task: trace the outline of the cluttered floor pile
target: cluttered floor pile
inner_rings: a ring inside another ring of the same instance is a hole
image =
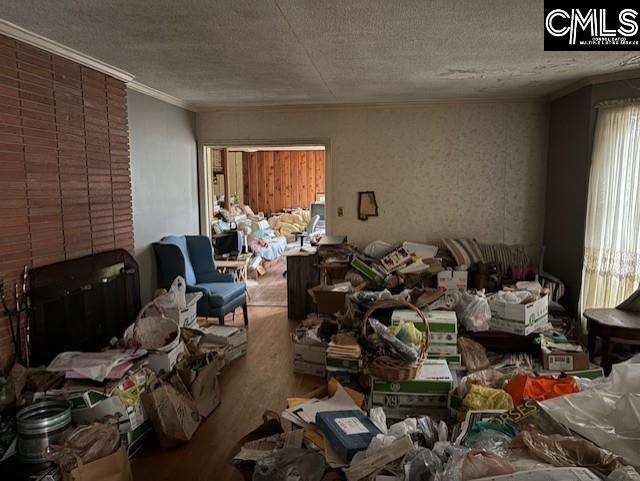
[[[220,403],[221,397],[218,375],[224,367],[247,352],[247,334],[245,328],[198,323],[195,306],[202,293],[185,293],[185,280],[178,276],[170,291],[162,293],[142,309],[134,323],[125,331],[122,339],[116,339],[101,352],[61,352],[46,366],[28,369],[16,362],[7,376],[0,379],[0,470],[2,479],[121,481],[132,481],[129,459],[139,450],[146,439],[154,432],[162,448],[168,448],[190,440],[200,425]]]
[[[550,292],[535,279],[502,284],[491,294],[450,283],[454,272],[441,276],[428,259],[411,269],[416,257],[397,249],[374,258],[358,255],[345,246],[332,246],[331,253],[318,251],[318,255],[346,258],[343,278],[310,290],[310,294],[332,292],[331,309],[322,309],[323,296],[314,296],[319,308],[292,333],[293,371],[325,378],[318,388],[304,396],[287,399],[287,409],[274,413],[265,405],[264,423],[239,441],[232,461],[245,478],[256,481],[281,480],[469,481],[479,479],[514,480],[640,480],[640,355],[615,365],[607,378],[602,368],[590,362],[587,351],[568,335],[574,330],[565,313],[555,317],[549,310]],[[449,280],[448,286],[429,288],[433,276]],[[400,269],[410,276],[397,275]]]

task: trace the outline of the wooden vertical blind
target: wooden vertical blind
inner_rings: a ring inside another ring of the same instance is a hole
[[[0,278],[5,282],[5,294],[13,304],[13,285],[18,280],[23,266],[38,266],[115,248],[133,249],[133,235],[126,86],[123,82],[0,34]],[[12,345],[7,319],[0,314],[0,366],[5,366],[12,355]]]
[[[243,152],[243,188],[244,202],[250,206],[255,213],[261,211],[268,215],[283,209],[300,207],[309,208],[310,203],[315,201],[317,193],[325,193],[325,151],[258,151],[258,152]]]

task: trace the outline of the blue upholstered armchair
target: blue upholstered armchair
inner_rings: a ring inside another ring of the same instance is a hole
[[[216,269],[211,241],[207,236],[168,236],[153,244],[158,266],[157,273],[159,287],[169,288],[176,276],[180,275],[185,279],[187,286],[187,292],[201,291],[203,295],[197,306],[197,312],[199,316],[210,317],[217,317],[223,325],[225,315],[242,306],[246,326],[248,322],[246,291],[245,282],[235,282],[233,274],[229,273],[220,273]]]

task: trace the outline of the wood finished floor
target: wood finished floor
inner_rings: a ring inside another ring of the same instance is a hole
[[[231,450],[238,440],[261,424],[262,413],[269,409],[279,412],[286,407],[286,398],[306,393],[322,383],[322,378],[293,374],[291,364],[291,347],[289,335],[298,322],[287,320],[286,307],[249,307],[248,351],[246,355],[234,361],[224,369],[220,377],[222,396],[221,404],[201,425],[190,442],[175,448],[163,451],[157,446],[157,442],[153,436],[131,462],[135,481],[233,481],[243,479],[228,461],[232,454]],[[239,310],[234,325],[240,326],[244,323]],[[227,324],[232,325],[231,318],[227,317]]]
[[[283,307],[287,306],[286,277],[282,275],[286,269],[286,260],[282,257],[279,262],[269,267],[267,273],[258,279],[258,285],[253,287],[248,288],[249,297],[248,306],[260,306]]]

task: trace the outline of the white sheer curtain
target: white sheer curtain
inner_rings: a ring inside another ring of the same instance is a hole
[[[582,310],[593,307],[614,307],[626,298],[637,288],[640,281],[640,102],[601,107],[598,112],[590,177],[587,211],[581,306]]]

